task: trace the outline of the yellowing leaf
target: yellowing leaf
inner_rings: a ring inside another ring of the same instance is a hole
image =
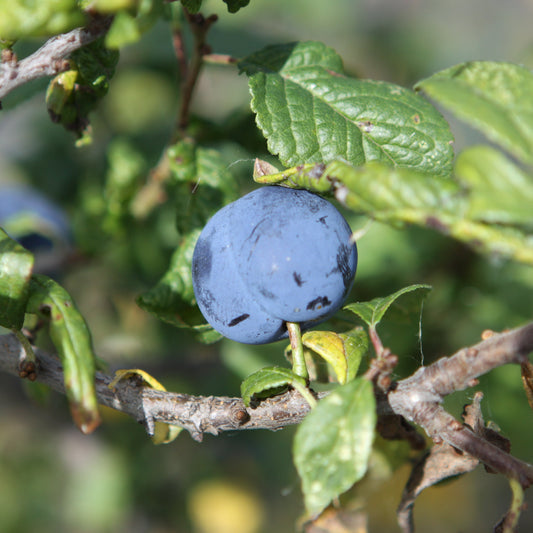
[[[304,334],[302,339],[304,346],[314,351],[328,362],[333,368],[337,377],[338,381],[342,384],[346,383],[347,377],[347,360],[344,347],[344,343],[342,339],[339,335],[333,332],[323,331],[309,331]]]

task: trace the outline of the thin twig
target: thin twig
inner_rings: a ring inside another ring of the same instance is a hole
[[[16,88],[24,84],[42,77],[53,76],[69,68],[69,64],[66,60],[71,53],[103,36],[108,31],[113,17],[93,17],[86,27],[75,29],[69,32],[50,38],[44,45],[31,55],[20,61],[6,61],[0,65],[0,100]]]
[[[171,145],[187,137],[187,129],[190,118],[190,109],[195,88],[204,62],[204,56],[211,51],[206,42],[207,33],[212,24],[217,21],[217,16],[213,15],[206,18],[200,14],[191,15],[183,6],[184,15],[187,20],[193,36],[194,42],[190,60],[187,56],[184,36],[181,27],[173,28],[172,43],[177,60],[180,74],[180,101],[175,130],[169,143]],[[132,214],[138,218],[144,218],[158,205],[166,201],[165,182],[170,176],[170,169],[167,151],[165,148],[157,165],[150,171],[146,183],[137,193],[132,203]]]
[[[177,128],[177,132],[183,136],[189,123],[191,103],[197,81],[204,62],[204,56],[212,52],[206,40],[208,30],[218,19],[217,15],[212,15],[206,18],[200,14],[190,14],[184,7],[184,12],[193,36],[194,41],[193,48],[189,62],[185,67],[184,56],[183,40],[179,35],[174,37],[174,46],[176,51],[181,72],[186,74],[181,83],[181,99],[178,118]]]

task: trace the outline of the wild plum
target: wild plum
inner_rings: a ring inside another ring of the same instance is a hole
[[[223,208],[211,218],[200,235],[193,255],[192,270],[195,295],[203,315],[214,328],[226,337],[243,343],[258,344],[273,342],[287,336],[286,322],[298,322],[304,330],[329,318],[341,307],[352,285],[357,265],[357,249],[348,223],[333,205],[319,196],[304,190],[296,190],[275,186],[266,186],[252,192]]]

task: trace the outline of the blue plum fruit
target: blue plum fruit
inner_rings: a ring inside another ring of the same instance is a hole
[[[276,341],[287,336],[286,321],[297,322],[306,329],[332,316],[342,305],[352,285],[357,265],[357,248],[351,237],[351,230],[344,218],[333,205],[319,196],[304,190],[296,190],[275,186],[265,186],[224,207],[211,218],[200,235],[193,255],[192,268],[194,292],[199,306],[205,318],[219,332],[230,339],[249,344],[262,344]]]
[[[72,248],[72,235],[69,221],[63,210],[35,189],[30,187],[16,184],[0,184],[0,226],[14,239],[35,254],[35,262],[34,271],[49,274],[56,273],[61,267]]]

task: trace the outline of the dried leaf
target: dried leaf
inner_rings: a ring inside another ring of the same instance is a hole
[[[404,533],[410,533],[414,532],[413,515],[413,507],[416,499],[423,490],[436,484],[448,478],[456,476],[472,471],[479,463],[478,459],[470,455],[461,453],[447,443],[442,443],[431,448],[414,466],[406,486],[397,512],[398,522]]]
[[[368,522],[366,513],[359,511],[350,511],[329,507],[315,519],[305,524],[304,529],[305,533],[368,533]]]
[[[521,372],[522,380],[525,392],[531,409],[533,409],[533,364],[529,361],[521,364]]]

